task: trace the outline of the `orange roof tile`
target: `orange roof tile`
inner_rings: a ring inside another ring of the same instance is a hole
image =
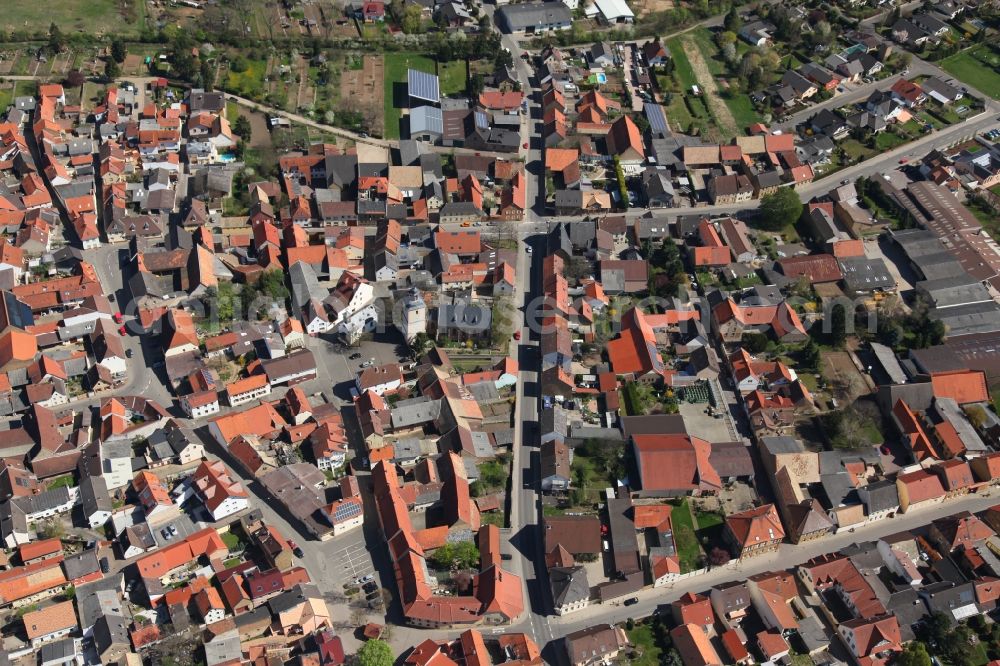
[[[935,397],[944,397],[951,398],[960,404],[964,404],[976,402],[989,402],[990,398],[984,371],[974,370],[967,370],[962,372],[931,375],[931,381]]]
[[[77,628],[77,617],[73,600],[68,600],[39,610],[27,613],[22,618],[28,639],[33,640],[63,630]]]

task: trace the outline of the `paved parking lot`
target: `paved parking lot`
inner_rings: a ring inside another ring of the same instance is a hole
[[[331,559],[338,564],[338,569],[344,584],[353,584],[359,579],[369,575],[374,575],[374,569],[364,541],[360,541],[338,549],[332,553]]]
[[[335,395],[343,400],[351,400],[350,390],[363,363],[374,359],[374,365],[397,364],[401,362],[398,355],[402,350],[402,336],[394,329],[385,333],[377,334],[374,340],[365,340],[352,347],[341,346],[324,338],[310,338],[307,343],[308,348],[313,352],[317,362],[318,370],[318,378],[302,385],[307,393],[314,390],[332,390]],[[357,358],[350,357],[358,354]]]
[[[179,512],[176,518],[159,521],[150,524],[150,530],[153,537],[157,544],[161,548],[182,540],[206,526],[204,523],[200,525],[194,522],[188,513]],[[164,536],[163,531],[168,530],[171,526],[177,529],[177,536],[171,535],[169,539]]]

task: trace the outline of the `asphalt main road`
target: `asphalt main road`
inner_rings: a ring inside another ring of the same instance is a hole
[[[617,623],[649,616],[661,606],[672,602],[688,592],[701,592],[723,583],[742,580],[762,572],[793,568],[825,553],[835,552],[853,544],[877,540],[888,535],[926,527],[931,521],[964,511],[979,512],[998,504],[1000,500],[990,497],[991,491],[984,495],[968,495],[930,506],[913,510],[890,519],[880,520],[857,528],[853,531],[843,530],[836,534],[797,545],[785,543],[776,551],[736,563],[733,567],[718,567],[704,574],[685,579],[671,586],[656,588],[645,588],[636,594],[638,603],[629,607],[617,605],[593,605],[570,615],[546,618],[552,638],[557,639],[576,631],[601,623]]]
[[[803,201],[825,194],[839,185],[842,180],[855,180],[861,177],[870,177],[885,173],[899,167],[901,158],[911,161],[933,149],[946,147],[1000,127],[996,114],[1000,104],[990,101],[985,112],[965,121],[925,135],[912,142],[882,153],[870,160],[840,170],[795,189]],[[714,216],[731,215],[758,208],[761,200],[755,199],[731,205],[714,205],[684,206],[651,211],[647,209],[631,209],[622,214],[631,219],[644,216],[651,212],[656,215],[673,217],[692,214]],[[522,238],[545,232],[551,224],[558,222],[572,222],[582,220],[582,215],[569,216],[546,216],[544,221],[534,222],[526,221],[517,226],[518,231]]]
[[[888,90],[899,80],[903,78],[910,80],[920,76],[934,76],[950,82],[972,95],[986,100],[988,110],[992,102],[993,109],[1000,108],[990,97],[962,82],[957,80],[950,74],[932,63],[914,57],[905,74],[897,74],[866,84],[846,84],[846,92],[836,94],[827,100],[812,105],[793,114],[781,122],[772,125],[772,129],[780,130],[785,132],[792,131],[799,125],[807,121],[821,110],[838,108],[864,101],[876,90]]]

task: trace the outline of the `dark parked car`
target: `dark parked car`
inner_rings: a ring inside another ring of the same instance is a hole
[[[352,360],[355,360],[362,357],[362,355],[360,352],[356,352],[352,354],[348,357]]]
[[[639,601],[637,597],[634,597],[627,599],[623,602],[625,606],[629,606],[637,604]]]
[[[294,555],[299,558],[304,558],[304,553],[302,549],[298,545],[295,541],[290,540],[288,543],[292,550]]]
[[[110,572],[110,565],[107,557],[102,557],[99,562],[102,573],[107,574]]]

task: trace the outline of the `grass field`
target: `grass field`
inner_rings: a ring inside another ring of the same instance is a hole
[[[463,59],[442,64],[438,72],[441,94],[445,96],[464,93],[467,88],[466,63]]]
[[[710,74],[717,79],[724,79],[727,73],[725,63],[715,42],[713,33],[704,26],[686,34],[697,46],[702,55]],[[760,120],[748,96],[744,94],[732,96],[727,93],[724,82],[718,81],[719,97],[729,110],[742,135],[746,128]],[[675,77],[686,95],[690,90],[690,86],[699,83],[684,50],[684,45],[680,38],[668,40],[667,45],[676,64]],[[671,104],[668,108],[668,116],[686,129],[693,119],[701,127],[703,134],[711,125],[715,125],[715,120],[706,106],[704,114],[697,113],[691,114],[689,108],[687,113]],[[701,107],[705,106],[703,98],[696,100]],[[704,118],[705,122],[699,122],[699,118]],[[748,47],[744,51],[750,48],[742,42],[738,43]],[[723,135],[722,139],[731,138]],[[671,116],[671,106],[674,112]]]
[[[46,490],[51,490],[62,487],[73,487],[76,485],[72,474],[67,474],[56,478],[49,482]]]
[[[850,138],[841,142],[841,146],[850,160],[862,159],[863,160],[869,159],[875,152],[874,150],[861,143],[855,139]]]
[[[963,82],[975,88],[981,92],[995,99],[1000,99],[1000,55],[989,45],[981,44],[944,59],[939,63],[941,67]]]
[[[726,104],[739,126],[740,130],[745,132],[749,126],[761,121],[760,117],[754,108],[749,96],[745,94],[738,94],[733,96],[724,93],[721,97]]]
[[[887,151],[899,146],[908,141],[906,137],[885,131],[877,135],[875,142],[876,149],[881,152]]]
[[[0,112],[6,109],[12,102],[17,93],[17,88],[18,82],[14,81],[7,85],[0,87]]]
[[[700,548],[696,535],[693,519],[687,499],[682,500],[672,502],[674,509],[671,515],[671,520],[680,566],[682,573],[699,569]]]
[[[130,3],[130,20],[124,20],[120,0],[34,0],[5,2],[0,17],[0,30],[7,32],[15,30],[24,30],[32,32],[47,32],[51,23],[56,23],[65,34],[77,32],[100,35],[112,32],[116,34],[137,34],[144,23],[145,6],[143,2]]]
[[[697,44],[705,59],[708,65],[709,70],[712,75],[717,77],[726,75],[725,64],[720,55],[719,50],[713,39],[713,33],[708,29],[704,27],[700,27],[690,32],[689,34]]]
[[[679,37],[666,41],[666,45],[675,63],[675,68],[674,77],[685,93],[690,92],[692,86],[697,84],[697,79],[685,52],[683,44]]]
[[[240,72],[229,71],[226,78],[226,86],[241,96],[254,97],[262,93],[264,89],[264,77],[268,63],[264,60],[246,60],[246,69]]]

